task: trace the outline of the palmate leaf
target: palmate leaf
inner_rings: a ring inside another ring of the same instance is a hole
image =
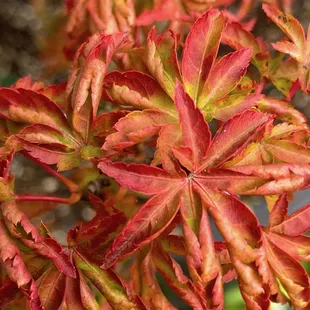
[[[28,89],[15,89],[1,88],[0,95],[1,117],[17,122],[29,124],[41,124],[46,125],[55,129],[60,130],[65,134],[70,135],[72,130],[64,114],[56,104],[43,95]]]
[[[154,26],[149,33],[147,39],[147,45],[146,49],[147,55],[147,59],[146,63],[149,71],[156,79],[165,91],[170,95],[172,99],[174,98],[175,86],[176,80],[181,80],[179,67],[177,55],[177,36],[172,31],[169,33],[165,33],[162,35],[156,35],[156,31]]]
[[[27,269],[23,260],[21,253],[18,248],[9,237],[4,226],[2,220],[0,223],[0,257],[2,264],[11,280],[16,283],[18,287],[29,301],[29,310],[42,310],[44,309],[40,300],[37,286],[29,271]]]
[[[126,219],[123,214],[115,209],[104,206],[103,202],[91,195],[91,200],[101,209],[99,214],[90,222],[81,226],[81,228],[71,232],[69,235],[70,244],[78,249],[79,253],[83,253],[84,257],[87,257],[98,262],[102,261],[102,253],[109,245],[118,230],[117,226],[121,228],[125,225]],[[155,260],[153,262],[153,247],[146,246],[139,251],[138,256],[132,265],[133,277],[133,285],[135,292],[139,294],[147,306],[152,305],[152,309],[161,309],[160,305],[164,305],[171,309],[174,309],[163,295],[154,276]],[[178,292],[183,291],[182,298],[187,301],[192,300],[196,300],[195,294],[193,288],[190,284],[177,284],[177,280],[170,259],[166,264],[164,270],[162,268],[164,267],[163,262],[157,261],[161,267],[158,267],[158,270],[162,270],[164,277],[168,277],[168,281],[172,288]],[[182,248],[182,244],[178,239],[174,246]],[[165,233],[169,233],[176,225],[172,223],[171,228],[167,229]],[[73,298],[70,293],[70,299],[73,304]],[[190,305],[198,305],[194,301]],[[184,245],[183,252],[179,253],[182,256],[184,252]],[[155,254],[158,249],[154,249]],[[160,246],[153,244],[154,247]],[[175,266],[178,264],[174,262]],[[169,248],[167,251],[172,250]]]
[[[66,27],[66,32],[67,36],[64,51],[67,57],[68,58],[72,59],[79,47],[87,38],[89,36],[96,32],[99,32],[105,34],[111,34],[119,32],[130,32],[131,28],[134,24],[135,18],[134,2],[130,0],[121,1],[117,0],[110,0],[102,3],[100,0],[88,0],[86,1],[82,0],[74,1],[66,0],[67,8],[67,14],[69,18]]]
[[[6,139],[5,144],[1,151],[1,155],[5,156],[10,153],[26,149],[36,157],[46,163],[51,164],[57,163],[61,171],[63,164],[71,155],[78,159],[81,157],[77,151],[81,146],[80,139],[72,129],[62,110],[52,101],[43,95],[27,89],[2,89],[0,91],[0,100],[3,106],[1,116],[25,125],[27,125],[16,134],[10,136]],[[66,168],[70,169],[76,165],[76,162],[72,161]]]
[[[12,280],[7,275],[3,280],[0,289],[0,307],[4,308],[14,300],[18,299],[22,296],[16,283],[16,280]],[[34,280],[36,280],[41,277],[51,264],[50,262],[43,258],[39,256],[31,256],[29,257],[23,257],[23,261],[26,268],[26,272],[29,272]]]
[[[65,306],[69,309],[84,309],[99,310],[99,306],[96,300],[94,292],[89,286],[89,281],[96,287],[114,309],[146,309],[144,305],[141,301],[123,280],[118,277],[112,270],[101,270],[98,265],[85,256],[84,252],[89,256],[93,255],[87,251],[87,245],[84,249],[85,235],[93,236],[99,221],[94,221],[81,228],[81,233],[77,230],[70,233],[68,237],[68,241],[70,245],[68,252],[73,259],[72,267],[76,273],[74,278],[68,272],[63,272],[58,263],[54,260],[55,266],[48,261],[32,254],[30,259],[24,259],[18,249],[5,233],[4,225],[2,229],[2,221],[0,228],[3,245],[7,252],[0,251],[0,256],[2,261],[11,280],[8,279],[0,288],[0,293],[8,293],[10,299],[0,297],[0,306],[5,305],[10,300],[17,292],[17,287],[14,282],[16,282],[18,286],[29,299],[30,309],[38,309],[57,310],[61,305]],[[32,225],[24,218],[21,224],[18,232],[24,236],[27,232],[27,240],[20,239],[33,250],[38,250],[27,241],[31,241],[31,237],[38,233]],[[104,232],[97,231],[97,242],[102,242],[103,236],[109,229],[108,227]],[[13,258],[12,250],[16,252],[12,267],[10,262]],[[38,251],[38,253],[52,259],[49,255],[45,255],[42,251]],[[11,230],[14,236],[18,237],[16,231]],[[46,236],[42,243],[48,243]],[[110,232],[114,232],[114,227],[110,227]],[[111,217],[106,217],[106,219],[111,221]],[[54,246],[55,256],[57,250]],[[42,235],[47,235],[46,230]],[[86,277],[90,280],[86,282]],[[15,299],[18,300],[18,294]],[[25,229],[24,233],[21,228]],[[40,238],[39,234],[36,239]]]
[[[182,81],[190,96],[203,110],[204,116],[226,120],[233,115],[256,105],[262,96],[242,93],[238,97],[229,95],[237,86],[246,73],[251,57],[251,49],[247,48],[227,55],[216,62],[216,58],[221,37],[226,21],[222,13],[214,9],[210,9],[197,20],[186,39],[181,62],[181,74],[176,56],[176,39],[174,33],[155,37],[154,28],[149,33],[146,50],[147,54],[145,61],[150,72],[157,81],[144,73],[132,71],[123,73],[113,72],[107,75],[104,83],[108,100],[121,105],[128,104],[143,111],[134,111],[118,122],[115,127],[117,132],[109,136],[103,147],[106,150],[112,150],[119,151],[127,147],[140,142],[148,137],[158,133],[161,127],[170,123],[176,123],[178,119],[178,114],[169,96],[174,99],[176,80]]]
[[[310,154],[309,149],[307,146],[308,127],[306,124],[302,123],[298,125],[289,124],[284,122],[273,127],[265,131],[263,139],[261,142],[255,142],[251,144],[240,154],[232,159],[232,160],[225,163],[225,168],[240,166],[251,165],[266,163],[272,164],[273,163],[288,163],[292,164],[296,163],[301,164],[309,163],[309,158]]]
[[[293,55],[290,55],[294,58],[297,56],[297,61],[303,62],[307,55],[304,54],[308,51],[305,48],[306,41],[304,31],[301,25],[292,15],[283,13],[274,7],[273,6],[263,5],[263,8],[265,12],[281,29],[289,38],[293,44],[289,47],[293,47],[297,48],[297,54],[296,56],[294,52],[294,48],[292,49]],[[273,47],[277,47],[276,43]],[[282,43],[285,44],[287,43]]]
[[[152,24],[156,22],[160,22],[168,20],[170,22],[167,28],[172,29],[180,29],[184,28],[186,22],[194,20],[194,18],[189,18],[200,14],[211,8],[222,7],[226,7],[237,1],[233,0],[198,0],[200,1],[192,0],[156,0],[151,10],[146,10],[139,15],[136,19],[136,25],[141,26],[148,25]],[[243,19],[246,15],[252,4],[252,0],[243,0],[238,11],[235,15],[227,11],[225,13],[230,19],[235,20]],[[252,20],[248,24],[253,25]]]
[[[115,309],[121,310],[122,309],[130,309],[145,310],[146,308],[139,298],[132,293],[123,281],[121,281],[112,269],[104,270],[100,269],[97,265],[88,260],[87,258],[77,251],[75,251],[73,255],[74,261],[76,265],[80,270],[93,284],[105,297],[110,305]]]
[[[259,270],[266,267],[267,259],[260,259],[259,251],[265,251],[262,241],[262,232],[255,216],[241,201],[231,194],[276,194],[303,188],[310,184],[310,168],[308,164],[291,164],[238,166],[227,169],[220,168],[228,160],[242,152],[249,143],[262,139],[261,134],[272,121],[273,116],[252,110],[248,110],[231,118],[220,128],[211,141],[208,125],[204,120],[200,111],[194,104],[193,100],[185,93],[181,85],[177,83],[175,103],[179,116],[184,145],[173,149],[174,156],[191,172],[187,175],[170,175],[162,169],[139,165],[109,162],[108,160],[101,161],[98,166],[103,172],[112,177],[122,185],[136,191],[155,196],[148,201],[126,225],[122,231],[115,239],[103,262],[104,269],[111,266],[118,260],[158,237],[171,222],[180,207],[183,220],[183,227],[189,266],[196,290],[201,291],[206,290],[205,296],[209,296],[206,292],[218,292],[221,285],[220,269],[216,269],[216,260],[214,255],[209,266],[208,261],[212,256],[207,245],[212,244],[205,211],[202,212],[201,201],[224,238],[245,299],[249,306],[265,308],[268,304],[268,295]],[[220,305],[222,297],[218,295],[213,295],[212,303]],[[259,260],[259,268],[254,267]]]
[[[310,245],[310,238],[302,234],[308,231],[310,227],[308,215],[310,206],[306,205],[287,217],[288,203],[287,194],[281,194],[276,202],[270,215],[269,226],[264,229],[264,237],[266,248],[268,261],[275,275],[283,286],[289,297],[291,302],[295,307],[306,308],[309,303],[309,299],[310,287],[309,278],[306,272],[297,260],[305,261],[309,261]]]
[[[67,6],[70,17],[67,47],[85,38],[94,31],[101,30],[83,44],[76,55],[68,83],[47,87],[28,78],[22,79],[9,89],[0,89],[0,157],[0,259],[0,308],[10,306],[22,308],[55,310],[60,309],[175,309],[164,295],[156,278],[158,271],[169,286],[194,310],[224,309],[223,284],[236,278],[248,309],[269,309],[271,301],[291,304],[297,309],[309,309],[309,277],[298,261],[310,261],[309,230],[309,204],[288,216],[288,200],[295,190],[310,188],[310,143],[307,119],[287,101],[269,98],[261,94],[270,81],[289,99],[300,86],[307,92],[309,81],[309,43],[296,20],[271,8],[266,11],[291,40],[277,43],[273,46],[293,58],[284,58],[283,53],[271,58],[266,44],[248,31],[254,23],[239,24],[254,2],[245,0],[236,16],[210,7],[230,5],[235,0],[155,0],[153,10],[144,13],[141,5],[153,5],[145,1],[120,0],[67,0]],[[45,165],[57,164],[58,171],[81,166],[82,160],[92,161],[72,175],[72,180],[80,190],[85,190],[83,197],[93,204],[96,214],[90,222],[79,224],[68,236],[68,248],[52,238],[43,224],[37,230],[18,203],[24,200],[39,199],[67,201],[67,198],[14,195],[14,178],[8,173],[13,154],[19,151],[59,178],[66,178]],[[239,199],[239,195],[264,195],[271,213],[269,226],[262,227],[253,212]],[[140,27],[166,18],[173,32],[157,35],[154,27]],[[101,98],[129,109],[115,110],[97,116]],[[218,57],[218,50],[222,41],[238,51]],[[215,224],[225,242],[214,242],[210,223]],[[250,62],[258,68],[261,77],[252,81],[252,68],[248,69]],[[92,189],[95,181],[96,194],[103,196],[104,201],[93,195],[86,196],[87,188]],[[187,264],[186,273],[175,259],[174,255],[184,258]],[[142,71],[106,72],[115,65],[119,69]],[[128,163],[148,162],[155,148],[152,165]],[[105,183],[107,176],[100,176],[97,167],[112,179]],[[127,267],[132,262],[133,272],[131,279]],[[136,21],[135,10],[143,13]],[[181,229],[182,236],[172,235]],[[292,0],[285,0],[283,4],[288,5]],[[187,30],[197,17],[192,29]],[[177,51],[182,46],[182,57]],[[144,140],[145,144],[132,147]],[[208,125],[213,118],[218,121]],[[132,259],[122,263],[130,255]]]
[[[225,19],[222,14],[217,10],[210,10],[195,22],[185,42],[184,50],[182,58],[182,75],[186,91],[196,103],[202,90],[205,81],[214,63],[218,50],[221,36],[225,23]]]
[[[154,81],[151,77],[139,72],[112,73],[107,76],[105,85],[109,101],[120,104],[128,104],[140,109],[153,109],[151,110],[135,111],[128,114],[127,118],[122,118],[115,126],[117,132],[109,136],[103,147],[106,150],[120,151],[158,133],[159,137],[168,136],[158,131],[168,123],[176,123],[178,116],[170,99],[166,97],[163,88],[171,96],[174,92],[176,79],[180,79],[178,66],[175,54],[175,38],[170,36],[159,36],[155,37],[154,30],[151,30],[147,44],[147,52],[153,54],[146,59],[149,70],[158,81]],[[286,102],[258,95],[245,93],[230,95],[246,72],[252,51],[256,65],[267,72],[266,64],[269,58],[268,54],[254,37],[242,29],[234,26],[236,24],[228,24],[224,33],[226,37],[234,41],[230,44],[239,51],[226,55],[211,68],[206,69],[208,66],[204,65],[205,70],[211,70],[212,74],[206,74],[199,77],[195,76],[195,70],[190,70],[191,77],[187,76],[186,72],[182,72],[183,84],[189,88],[189,79],[193,79],[191,87],[197,91],[198,106],[204,109],[204,116],[208,119],[214,118],[225,121],[234,115],[252,107],[256,106],[262,111],[276,114],[279,119],[295,123],[305,123],[305,117]],[[222,34],[221,27],[214,28],[216,23],[212,23],[212,17],[216,16],[218,11],[210,10],[202,16],[192,28],[183,53],[182,67],[188,57],[190,64],[192,59],[190,42],[201,35],[207,38],[215,31],[219,30]],[[157,145],[156,160],[153,162],[160,163],[166,160],[172,163],[164,146],[167,138],[163,138]],[[195,44],[192,49],[196,56],[197,66],[204,63],[204,53],[208,53],[208,41],[198,48]],[[162,51],[164,42],[169,42],[165,44],[169,57]],[[208,65],[212,66],[217,52],[216,48],[214,58]],[[237,44],[236,36],[244,38]],[[200,24],[204,25],[202,35]],[[267,53],[265,59],[261,54]],[[173,128],[169,125],[166,130]],[[165,74],[166,80],[162,81]],[[264,65],[260,62],[264,61]]]
[[[155,275],[155,268],[154,263],[152,260],[152,249],[147,246],[140,251],[138,256],[135,260],[132,266],[133,286],[135,290],[143,300],[148,308],[153,309],[162,309],[175,310],[176,308],[172,306],[163,294],[156,280]]]
[[[0,104],[2,107],[0,115],[1,119],[1,135],[5,145],[0,150],[0,156],[5,159],[10,153],[25,150],[33,157],[48,165],[57,164],[58,170],[68,170],[80,165],[82,159],[89,159],[102,156],[103,152],[100,148],[104,142],[107,135],[114,132],[113,125],[121,118],[125,116],[128,112],[124,111],[117,111],[109,113],[104,113],[96,117],[91,116],[91,120],[88,124],[87,130],[91,130],[90,134],[85,133],[83,128],[76,129],[74,126],[74,120],[70,121],[70,111],[65,115],[64,111],[53,101],[49,98],[57,99],[57,86],[51,88],[41,89],[40,93],[26,88],[11,89],[5,88],[0,88]],[[64,89],[62,85],[61,90],[62,104],[64,104]],[[90,56],[96,53],[99,47],[96,46]],[[109,50],[109,57],[112,57],[110,48],[106,46]],[[81,135],[87,137],[84,141]],[[2,194],[9,197],[7,192]],[[20,126],[15,126],[15,124],[20,124]],[[96,97],[94,100],[101,99]]]
[[[81,46],[76,54],[70,74],[66,90],[67,94],[67,99],[69,103],[68,110],[72,109],[72,124],[74,129],[81,134],[82,138],[86,142],[89,137],[91,125],[94,118],[96,117],[99,104],[102,94],[102,84],[113,55],[118,50],[122,49],[126,44],[127,36],[123,33],[118,33],[111,35],[105,35],[97,33],[92,36]]]
[[[7,227],[11,234],[15,237],[21,240],[26,246],[35,251],[39,254],[47,258],[52,260],[59,270],[66,275],[71,277],[75,277],[76,273],[75,269],[71,262],[69,257],[62,246],[54,239],[50,238],[44,238],[39,232],[36,228],[28,219],[18,208],[14,202],[9,201],[1,204],[1,210]]]
[[[267,45],[261,38],[255,38],[251,32],[237,22],[229,22],[226,27],[222,37],[222,42],[232,47],[233,49],[238,50],[251,47],[253,52],[251,63],[256,66],[260,73],[262,79],[271,81],[278,90],[282,92],[285,96],[289,96],[292,88],[295,82],[301,75],[300,65],[298,63],[295,59],[291,59],[283,60],[283,55],[278,56],[275,58],[271,58]],[[294,51],[291,47],[289,51]],[[276,46],[273,47],[277,49]],[[293,46],[293,44],[289,43]]]
[[[257,67],[261,75],[263,76],[267,73],[268,69],[267,63],[270,59],[269,51],[265,47],[264,45],[259,42],[256,38],[239,23],[235,22],[229,22],[223,31],[222,42],[230,46],[234,49],[238,50],[246,48],[252,48],[252,58],[251,62]]]
[[[90,288],[87,284],[81,271],[79,271],[77,280],[67,277],[66,281],[65,302],[66,306],[68,310],[82,310],[86,309],[93,310],[99,310],[100,308]]]
[[[282,13],[281,11],[274,7],[266,5],[263,5],[263,8],[268,17],[286,34],[290,41],[283,41],[272,44],[275,49],[281,52],[289,55],[297,61],[300,65],[298,69],[299,75],[299,80],[301,85],[301,89],[305,92],[309,92],[310,83],[309,76],[310,52],[309,46],[310,38],[310,26],[308,30],[307,39],[302,26],[298,21],[298,20],[291,15],[287,13]]]

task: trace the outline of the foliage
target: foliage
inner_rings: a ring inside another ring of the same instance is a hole
[[[301,24],[289,13],[292,1],[282,1],[287,13],[282,12],[270,2],[262,7],[269,17],[289,38],[272,44],[275,52],[261,39],[250,33],[255,20],[248,21],[247,14],[253,2],[244,0],[235,16],[228,9],[233,0],[206,1],[179,1],[167,0],[148,2],[125,0],[67,1],[68,17],[66,54],[75,54],[67,82],[48,86],[25,77],[9,88],[0,88],[0,172],[0,262],[0,309],[13,306],[35,309],[176,309],[163,293],[157,275],[161,274],[167,284],[193,309],[224,309],[224,284],[236,279],[247,309],[269,309],[271,302],[291,305],[296,309],[308,309],[310,298],[309,277],[301,263],[310,261],[309,217],[310,211],[309,203],[293,213],[288,213],[289,200],[293,199],[293,192],[310,188],[310,136],[306,117],[289,102],[296,92],[309,93],[310,33],[306,38]],[[44,223],[37,227],[30,220],[37,213],[23,210],[22,202],[41,202],[40,214],[59,204],[75,204],[81,200],[89,182],[101,178],[102,173],[112,181],[102,195],[86,194],[96,213],[92,221],[80,223],[67,234],[68,245],[62,245],[53,238]],[[64,184],[69,192],[69,197],[27,195],[16,192],[10,166],[17,152],[30,159]],[[241,199],[243,195],[265,197],[270,214],[268,227],[263,227],[253,212]],[[271,98],[263,93],[267,85],[280,90],[283,99]],[[215,241],[212,234],[212,222],[223,237],[223,241]],[[188,275],[176,260],[176,256],[186,259]],[[226,44],[236,51],[226,53],[218,50]],[[161,25],[164,20],[170,31]],[[81,165],[86,162],[90,165],[86,169]]]

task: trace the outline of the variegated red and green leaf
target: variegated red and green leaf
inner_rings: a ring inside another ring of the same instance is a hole
[[[0,115],[2,118],[6,118],[16,122],[27,124],[40,124],[49,126],[57,130],[61,130],[65,135],[72,136],[72,130],[64,114],[58,106],[52,101],[43,95],[28,89],[16,89],[0,88],[0,103],[1,111]]]
[[[35,251],[39,254],[43,256],[52,260],[57,268],[63,273],[68,276],[75,277],[76,273],[75,269],[68,255],[65,251],[63,247],[54,239],[50,238],[44,238],[36,228],[22,212],[18,208],[15,203],[10,201],[1,204],[1,210],[7,227],[11,234],[15,237],[21,240],[26,246]]]
[[[222,33],[226,23],[224,16],[220,11],[213,9],[215,10],[209,10],[200,18],[194,24],[185,42],[182,60],[182,76],[186,91],[194,101],[196,104],[203,90],[203,86],[210,73],[211,69],[213,66],[217,55]]]
[[[22,254],[18,248],[14,243],[9,237],[2,221],[0,223],[0,257],[2,264],[8,275],[10,279],[16,283],[18,287],[28,300],[30,310],[42,310],[44,309],[40,299],[37,286],[32,276],[28,270],[23,260]]]
[[[65,295],[66,279],[63,273],[61,273],[52,265],[38,280],[40,284],[39,287],[39,295],[41,299],[43,308],[47,310],[51,310],[58,309],[62,303]]]
[[[223,43],[228,45],[237,50],[248,48],[252,48],[252,62],[258,69],[260,73],[264,76],[268,71],[268,61],[270,61],[270,56],[268,50],[261,44],[259,40],[254,37],[251,32],[247,31],[240,23],[234,22],[229,22],[225,28],[222,39]]]
[[[162,309],[175,310],[176,308],[167,300],[162,291],[155,277],[155,266],[152,257],[152,247],[146,246],[139,253],[132,266],[132,277],[133,287],[135,291],[142,299],[147,307],[153,309]]]
[[[184,91],[179,83],[176,88],[176,107],[178,111],[184,145],[172,148],[173,154],[190,172],[186,177],[183,173],[169,175],[165,170],[148,166],[119,163],[112,163],[106,160],[100,162],[98,167],[105,173],[116,180],[119,184],[132,190],[155,196],[148,201],[127,224],[115,240],[104,258],[103,267],[107,268],[120,259],[155,239],[169,225],[179,208],[183,219],[182,223],[187,251],[188,266],[196,288],[200,294],[209,289],[209,281],[213,281],[214,288],[210,303],[222,305],[222,295],[219,290],[221,286],[221,273],[214,253],[212,269],[207,261],[212,257],[205,252],[206,246],[212,244],[206,216],[202,211],[201,198],[226,242],[232,263],[239,277],[239,281],[245,301],[251,307],[267,307],[269,303],[264,281],[260,271],[267,268],[266,253],[263,257],[259,252],[264,251],[261,228],[254,214],[234,194],[249,194],[270,195],[303,188],[310,184],[309,165],[305,164],[254,165],[236,166],[225,169],[220,168],[223,164],[244,150],[248,144],[261,140],[273,121],[273,116],[252,110],[247,110],[233,117],[222,126],[211,141],[209,128],[200,111],[192,100]],[[206,273],[199,274],[204,269]],[[273,278],[272,272],[269,278]]]
[[[93,310],[99,310],[100,308],[98,303],[91,289],[86,282],[82,273],[79,270],[78,277],[75,279],[67,277],[66,279],[65,298],[65,303],[68,310],[82,310],[86,309]]]
[[[110,305],[115,309],[119,310],[126,309],[145,310],[146,308],[138,297],[131,293],[125,282],[121,281],[112,269],[104,270],[98,266],[87,259],[87,258],[77,251],[75,251],[73,255],[74,260],[75,264],[79,269],[93,284],[103,295],[107,300]]]
[[[270,6],[265,4],[263,8],[268,17],[283,31],[290,41],[286,40],[275,43],[272,44],[275,49],[281,52],[289,55],[299,63],[298,73],[299,73],[298,79],[300,83],[301,89],[305,92],[309,93],[310,82],[309,75],[310,53],[310,49],[308,48],[310,40],[309,31],[309,27],[307,37],[306,39],[305,34],[303,27],[296,18],[294,18],[291,14],[282,12],[274,6]]]
[[[155,28],[152,28],[148,35],[147,42],[147,49],[146,47],[147,54],[146,63],[148,68],[151,73],[156,79],[165,91],[169,94],[172,99],[174,99],[175,93],[175,86],[177,80],[181,80],[179,67],[177,55],[177,39],[176,35],[172,31],[169,33],[165,33],[162,35],[156,35],[156,31]]]
[[[74,129],[81,134],[81,135],[85,143],[89,138],[90,130],[93,119],[96,117],[103,90],[102,84],[113,56],[114,52],[122,48],[126,45],[126,35],[122,33],[118,33],[114,35],[105,35],[96,33],[85,42],[80,48],[76,54],[70,75],[66,90],[68,103],[67,109],[72,111],[72,124]]]

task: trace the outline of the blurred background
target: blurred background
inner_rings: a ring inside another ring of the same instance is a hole
[[[0,86],[9,86],[22,76],[29,75],[34,80],[41,80],[48,84],[66,81],[70,64],[63,55],[62,50],[65,43],[64,31],[66,20],[64,4],[64,0],[1,0],[0,11]],[[62,243],[66,244],[66,234],[79,220],[90,221],[95,214],[93,210],[86,201],[82,201],[75,206],[59,205],[56,209],[51,205],[53,210],[41,216],[36,216],[40,206],[30,203],[23,207],[28,208],[28,212],[33,213],[33,221],[38,224],[41,220],[46,223],[54,236]],[[22,156],[17,156],[12,165],[12,170],[15,174],[17,191],[43,193],[53,195],[64,194],[65,190],[59,182],[47,174]],[[274,42],[282,38],[283,34],[277,27],[266,21],[265,15],[260,8],[260,1],[256,1],[256,5],[251,12],[251,16],[258,16],[254,31],[255,36],[261,36],[268,42]],[[236,281],[226,286],[226,310],[240,310],[245,309]],[[264,200],[260,197],[243,198],[244,200],[255,212],[263,225],[267,224],[268,218],[268,212]],[[296,0],[292,12],[307,29],[310,18],[310,0]],[[310,98],[299,92],[293,97],[293,102],[299,110],[306,114],[310,121]],[[291,212],[309,202],[310,190],[297,193],[289,208]],[[190,309],[176,298],[174,294],[163,283],[163,289],[169,299],[180,309]],[[272,97],[277,97],[281,98],[281,94],[275,90],[267,87],[266,92]],[[90,183],[88,189],[95,191],[98,184]],[[290,309],[284,306],[273,305],[272,309]],[[215,231],[215,239],[220,240],[221,236]],[[236,9],[232,5],[231,10]],[[238,0],[235,5],[239,5]]]

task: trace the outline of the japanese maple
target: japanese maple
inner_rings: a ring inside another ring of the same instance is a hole
[[[74,57],[68,81],[49,86],[26,77],[7,88],[0,88],[0,308],[41,309],[176,309],[173,301],[163,293],[164,289],[157,276],[159,272],[168,286],[193,309],[224,309],[224,284],[236,279],[247,309],[269,309],[272,302],[291,305],[296,309],[308,309],[310,304],[310,279],[301,262],[309,262],[310,255],[309,226],[310,203],[290,214],[287,208],[296,191],[310,189],[310,136],[306,117],[288,101],[299,91],[309,94],[309,44],[301,24],[289,13],[293,1],[264,1],[263,9],[269,18],[279,26],[289,39],[271,45],[279,54],[273,53],[267,43],[253,35],[250,30],[256,21],[247,19],[247,13],[252,7],[252,1],[243,1],[236,16],[229,11],[232,1],[156,1],[152,3],[136,1],[66,1],[69,17],[66,31],[69,36],[65,51]],[[68,190],[68,197],[40,195],[18,190],[10,167],[17,153],[27,158],[61,182]],[[68,232],[66,245],[58,243],[43,222],[37,228],[32,220],[60,204],[75,204],[86,199],[96,213],[92,220],[79,223]],[[268,226],[263,226],[251,208],[242,201],[244,196],[263,196],[270,214]],[[89,184],[104,178],[109,181],[96,192],[88,193]],[[282,99],[267,96],[266,85],[280,90]],[[168,32],[148,25],[167,20]],[[40,203],[38,210],[24,206],[25,202]],[[224,241],[215,241],[213,223]],[[236,51],[224,54],[222,45],[228,45]],[[180,257],[186,261],[186,268],[181,262]]]

